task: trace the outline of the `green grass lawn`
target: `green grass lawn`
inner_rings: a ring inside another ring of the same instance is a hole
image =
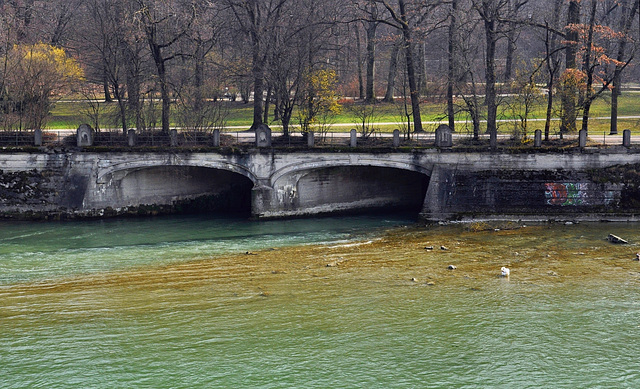
[[[47,127],[51,129],[73,129],[84,123],[91,123],[88,113],[88,102],[77,101],[60,101],[56,103]],[[390,124],[376,126],[381,131],[391,131],[396,128],[401,128],[400,123],[407,121],[401,116],[404,108],[402,102],[394,104],[379,103],[374,106],[371,122]],[[226,119],[226,127],[244,127],[249,128],[252,122],[253,114],[252,105],[239,102],[224,102],[227,114]],[[591,134],[608,133],[610,120],[596,119],[598,117],[608,117],[610,113],[610,96],[606,95],[594,103],[591,109],[589,128]],[[619,98],[619,116],[640,116],[640,93],[627,93]],[[442,103],[422,103],[421,108],[422,122],[431,122],[446,121],[446,106]],[[336,124],[357,123],[362,121],[358,113],[359,103],[349,103],[345,103],[341,113],[330,121]],[[118,127],[113,119],[115,116],[112,112],[117,109],[116,103],[107,104],[101,103],[100,128]],[[619,130],[630,129],[635,133],[640,133],[640,119],[619,119]],[[459,131],[471,131],[471,125],[466,114],[463,112],[456,115]],[[540,102],[530,115],[530,119],[541,119],[545,117],[545,102]],[[499,119],[514,119],[518,116],[504,104],[499,109]],[[531,121],[529,127],[528,132],[544,128],[544,121]],[[509,123],[499,123],[499,132],[508,133],[512,131],[513,125]],[[423,128],[427,131],[434,131],[438,124],[425,123]],[[352,126],[334,126],[332,131],[347,131]],[[294,112],[291,125],[297,125],[297,116]],[[557,120],[552,127],[552,132],[557,132]],[[278,122],[272,122],[271,125],[278,125]],[[158,123],[160,114],[156,113]],[[178,126],[177,122],[172,124]]]

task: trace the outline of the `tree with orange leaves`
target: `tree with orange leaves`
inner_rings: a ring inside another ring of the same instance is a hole
[[[575,86],[579,95],[578,102],[578,107],[582,109],[582,130],[587,131],[591,105],[605,91],[610,90],[613,82],[633,59],[633,54],[625,56],[624,47],[615,58],[612,52],[610,42],[625,42],[629,39],[629,31],[638,10],[638,0],[619,0],[613,3],[612,7],[606,8],[607,3],[600,0],[590,0],[586,23],[574,23],[567,26],[568,34],[578,38],[567,43],[572,49],[581,65],[581,69],[572,69],[568,67],[567,72],[571,72],[571,77],[567,76],[567,80],[580,81]],[[622,7],[630,11],[621,12],[622,28],[618,30],[600,23],[603,17],[612,12],[616,7]]]

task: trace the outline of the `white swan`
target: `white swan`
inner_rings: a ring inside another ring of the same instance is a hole
[[[508,277],[510,274],[510,269],[506,267],[502,267],[501,270],[501,275],[504,277]]]

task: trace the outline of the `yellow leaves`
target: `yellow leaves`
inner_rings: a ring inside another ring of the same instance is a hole
[[[33,86],[39,87],[43,92],[48,94],[55,93],[61,93],[73,84],[84,79],[84,72],[75,60],[67,56],[66,52],[61,48],[42,43],[37,43],[32,45],[14,45],[10,57],[10,67],[24,83],[29,83]]]
[[[335,71],[323,69],[308,72],[304,85],[305,85],[304,97],[299,107],[298,114],[303,133],[310,131],[310,125],[318,122],[318,117],[325,117],[340,114],[342,107],[338,102],[339,98],[337,91],[337,76]]]
[[[3,99],[4,103],[4,110],[8,116],[14,117],[20,128],[43,128],[49,115],[52,104],[54,98],[72,90],[76,84],[84,79],[83,71],[76,61],[68,56],[63,49],[42,43],[28,45],[14,45],[6,57],[6,71],[1,75],[4,81]]]
[[[322,69],[311,73],[309,79],[310,89],[315,97],[314,98],[317,102],[325,110],[337,114],[341,112],[341,106],[338,102],[339,97],[336,90],[337,84],[337,76],[335,70],[328,70]]]

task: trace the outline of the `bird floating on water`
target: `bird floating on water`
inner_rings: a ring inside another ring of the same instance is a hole
[[[508,277],[510,274],[510,269],[506,267],[502,267],[501,270],[501,275],[504,277]]]

